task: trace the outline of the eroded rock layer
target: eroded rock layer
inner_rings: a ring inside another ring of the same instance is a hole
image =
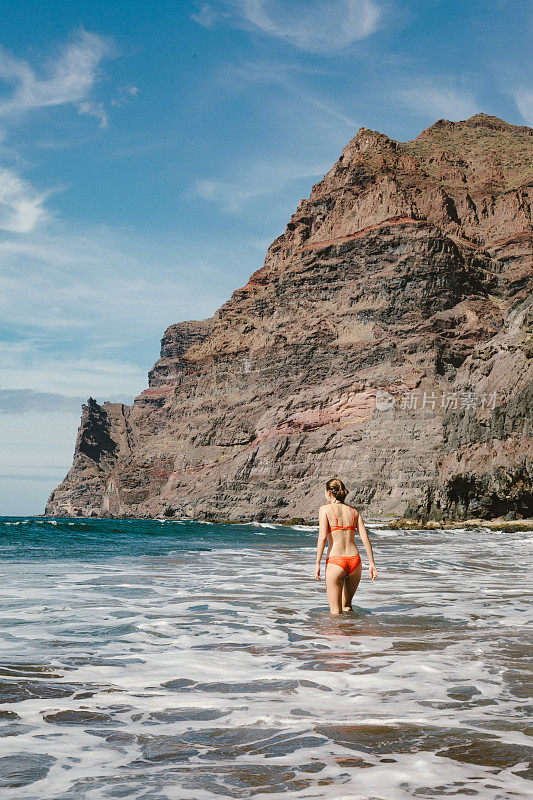
[[[90,401],[84,406],[72,469],[50,498],[45,512],[50,515],[177,516],[241,519],[314,519],[326,479],[338,473],[351,491],[348,500],[369,514],[445,514],[486,516],[531,513],[531,331],[533,130],[480,114],[459,124],[441,120],[411,142],[400,143],[363,127],[292,217],[284,233],[269,247],[264,264],[210,319],[172,324],[162,339],[161,356],[149,374],[149,386],[130,406]]]

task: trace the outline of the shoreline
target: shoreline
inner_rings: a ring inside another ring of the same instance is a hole
[[[429,530],[477,528],[483,527],[492,530],[498,530],[510,532],[521,531],[533,531],[533,518],[507,520],[502,517],[488,520],[480,518],[433,520],[418,520],[413,518],[401,517],[390,519],[388,514],[386,518],[377,516],[365,518],[366,526],[377,526],[386,527],[393,530]],[[316,528],[319,520],[306,520],[300,517],[291,518],[287,520],[261,519],[219,519],[210,517],[196,519],[192,518],[187,521],[225,525],[262,524],[270,524],[291,527],[298,525]],[[171,522],[179,520],[172,517],[147,517],[95,516],[87,517],[79,516],[55,517],[48,515],[35,515],[35,518],[47,519],[92,520],[106,520],[157,521]]]
[[[533,518],[510,520],[506,520],[503,518],[497,518],[489,520],[479,518],[475,518],[463,520],[427,520],[423,521],[410,518],[398,518],[387,523],[388,527],[392,529],[408,530],[413,529],[433,530],[475,528],[483,527],[492,530],[500,530],[509,532],[520,531],[533,531]]]

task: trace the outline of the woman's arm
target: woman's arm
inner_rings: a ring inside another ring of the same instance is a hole
[[[369,571],[372,581],[376,578],[378,574],[374,563],[373,550],[361,515],[358,511],[358,521],[357,526],[360,537],[362,541],[368,558],[369,566]]]
[[[328,521],[326,511],[322,506],[319,512],[319,532],[317,546],[317,556],[315,570],[315,578],[320,581],[320,562],[327,542],[328,526]]]

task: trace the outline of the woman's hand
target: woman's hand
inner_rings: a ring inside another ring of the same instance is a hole
[[[320,562],[317,562],[315,566],[315,577],[317,581],[321,580],[320,573]]]
[[[369,565],[369,573],[372,581],[373,581],[377,578],[378,574],[377,570],[374,564],[370,564],[372,565]]]

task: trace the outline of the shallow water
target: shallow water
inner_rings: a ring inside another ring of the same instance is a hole
[[[187,800],[276,797],[375,800],[468,796],[488,800],[531,797],[531,783],[527,622],[531,533],[475,531],[392,531],[368,525],[380,578],[372,584],[365,567],[352,614],[330,616],[323,584],[312,577],[317,530],[260,524],[234,526],[172,521],[0,519],[1,598],[0,711],[0,796],[40,800],[117,798]]]

